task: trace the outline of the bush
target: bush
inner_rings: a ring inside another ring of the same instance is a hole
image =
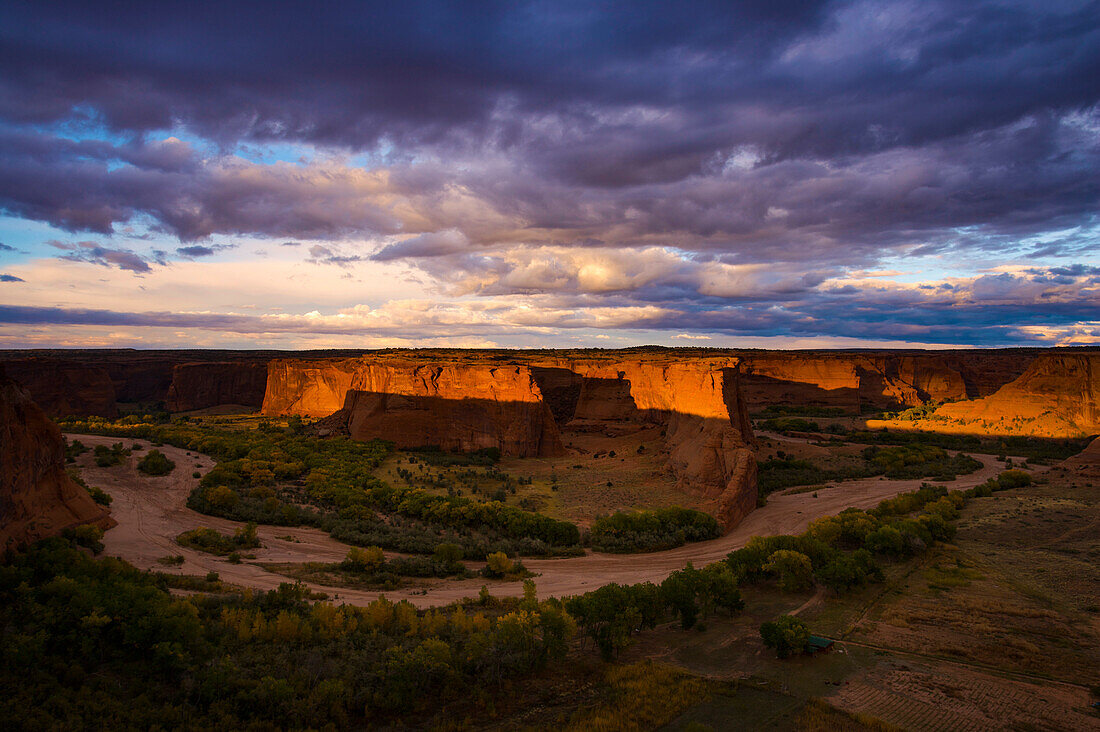
[[[221,556],[235,553],[240,549],[257,548],[262,545],[257,536],[255,524],[250,523],[236,531],[232,537],[224,535],[211,528],[202,527],[182,533],[176,539],[178,544],[201,551]]]
[[[383,550],[379,547],[373,546],[364,548],[354,547],[349,550],[344,561],[340,565],[343,569],[356,572],[365,573],[375,572],[382,566],[385,561]]]
[[[130,456],[130,450],[124,448],[121,442],[113,444],[110,448],[104,445],[97,445],[93,452],[95,464],[99,467],[103,468],[121,464],[125,457]]]
[[[486,570],[489,575],[495,577],[502,577],[514,571],[514,564],[510,558],[503,552],[496,552],[488,555]]]
[[[677,507],[652,510],[623,512],[597,518],[589,532],[591,546],[600,551],[621,553],[655,551],[676,547],[686,543],[717,538],[722,534],[717,520],[709,514],[697,510]]]
[[[152,476],[161,476],[169,474],[175,467],[175,463],[157,449],[152,449],[142,458],[137,462],[137,468],[142,472]]]

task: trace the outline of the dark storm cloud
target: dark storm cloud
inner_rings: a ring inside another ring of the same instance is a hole
[[[386,193],[430,199],[457,182],[523,233],[520,242],[644,243],[660,236],[686,248],[772,255],[780,249],[842,243],[869,254],[902,241],[926,242],[929,253],[960,239],[949,229],[983,224],[979,243],[1077,224],[1096,209],[1096,106],[1100,91],[1100,5],[1084,2],[758,2],[592,3],[404,3],[395,5],[224,3],[197,9],[172,3],[146,3],[127,12],[102,12],[85,4],[6,3],[0,10],[0,115],[12,128],[0,138],[0,204],[11,213],[70,229],[102,232],[142,214],[185,241],[233,232],[308,238],[402,234],[445,237],[452,228],[476,247],[509,241],[515,231],[476,231],[472,216],[448,222],[436,214],[417,227],[366,197],[296,185],[293,170],[239,175],[176,140],[145,144],[141,133],[179,126],[230,148],[241,140],[316,143],[355,151],[388,145]],[[124,145],[35,134],[30,127],[84,121],[136,137]],[[374,255],[388,260],[437,252],[434,244],[399,242]],[[508,165],[480,170],[479,161],[498,158]]]
[[[751,0],[744,2],[411,2],[400,3],[146,3],[115,13],[84,3],[7,2],[0,12],[0,211],[70,231],[109,234],[137,225],[180,239],[179,257],[212,256],[212,235],[260,235],[286,247],[309,246],[307,261],[346,269],[402,260],[464,295],[533,297],[550,309],[643,308],[635,327],[783,335],[842,335],[981,344],[1004,336],[1003,322],[1047,327],[1096,317],[1095,262],[1045,269],[1041,258],[1094,258],[1100,215],[1100,3],[1083,0]],[[941,257],[945,271],[961,261],[1030,258],[1034,271],[894,289],[833,279],[904,256]],[[66,246],[64,257],[144,273],[164,258],[85,241]],[[582,327],[563,315],[560,327]]]
[[[5,274],[0,274],[0,282],[26,282],[23,279],[16,276],[4,273]]]

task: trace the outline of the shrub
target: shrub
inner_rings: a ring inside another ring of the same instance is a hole
[[[363,573],[375,572],[382,566],[385,561],[383,550],[379,547],[374,546],[364,548],[354,547],[349,550],[344,561],[340,565],[342,569]]]
[[[514,562],[503,552],[496,552],[488,555],[486,568],[487,572],[490,576],[501,577],[511,573],[514,569]]]
[[[600,551],[621,553],[645,551],[657,551],[682,545],[686,543],[717,538],[721,533],[717,520],[709,514],[697,510],[678,507],[617,513],[597,518],[589,532],[591,546]]]
[[[142,458],[137,462],[137,468],[142,472],[152,476],[161,476],[169,474],[175,467],[175,463],[157,449],[152,449]]]

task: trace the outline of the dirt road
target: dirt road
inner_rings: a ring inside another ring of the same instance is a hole
[[[192,473],[204,473],[215,465],[210,457],[166,446],[159,449],[178,465],[169,476],[149,477],[134,468],[139,452],[124,465],[97,469],[89,453],[79,458],[85,480],[113,495],[112,515],[120,524],[105,535],[106,553],[123,558],[141,568],[197,575],[216,570],[224,581],[258,589],[273,589],[288,579],[247,562],[235,566],[222,558],[179,546],[173,539],[183,531],[207,526],[229,534],[242,524],[201,514],[186,508],[187,497],[198,481]],[[608,583],[658,582],[690,561],[699,567],[723,558],[729,552],[743,546],[752,536],[802,532],[814,518],[838,513],[848,507],[871,508],[883,499],[918,488],[923,481],[872,478],[840,483],[813,493],[771,495],[766,506],[753,512],[730,533],[718,539],[651,554],[617,555],[593,553],[571,559],[525,559],[524,564],[535,574],[540,597],[565,596],[586,592]],[[255,550],[256,562],[332,562],[344,559],[348,547],[316,529],[261,526],[257,532],[264,546]],[[325,592],[339,602],[365,604],[384,594],[391,599],[407,599],[419,607],[439,605],[476,595],[486,580],[435,580],[425,588],[380,593],[312,585],[313,589]],[[983,469],[954,481],[952,488],[969,488],[997,475],[1004,467],[990,456],[975,455],[983,464]],[[522,595],[521,582],[492,582],[489,590],[496,596]],[[118,438],[67,434],[89,446],[119,442]],[[158,558],[180,554],[186,559],[179,568],[167,568],[157,562]],[[135,440],[120,440],[129,447]]]

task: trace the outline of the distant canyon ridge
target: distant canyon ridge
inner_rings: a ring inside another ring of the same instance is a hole
[[[318,435],[345,434],[354,439],[388,439],[403,448],[433,445],[450,450],[494,448],[511,457],[554,457],[566,453],[562,433],[589,431],[628,435],[631,429],[658,427],[663,431],[665,468],[679,487],[713,499],[718,518],[727,528],[735,525],[756,505],[754,438],[749,415],[777,406],[830,407],[851,415],[948,402],[923,421],[899,425],[991,433],[1067,436],[1100,432],[1100,351],[1069,349],[1023,349],[935,351],[781,351],[637,348],[614,351],[417,350],[274,352],[90,350],[86,351],[0,351],[0,361],[9,377],[20,383],[47,414],[114,417],[137,407],[182,412],[236,406],[274,416],[299,415],[312,418]]]

